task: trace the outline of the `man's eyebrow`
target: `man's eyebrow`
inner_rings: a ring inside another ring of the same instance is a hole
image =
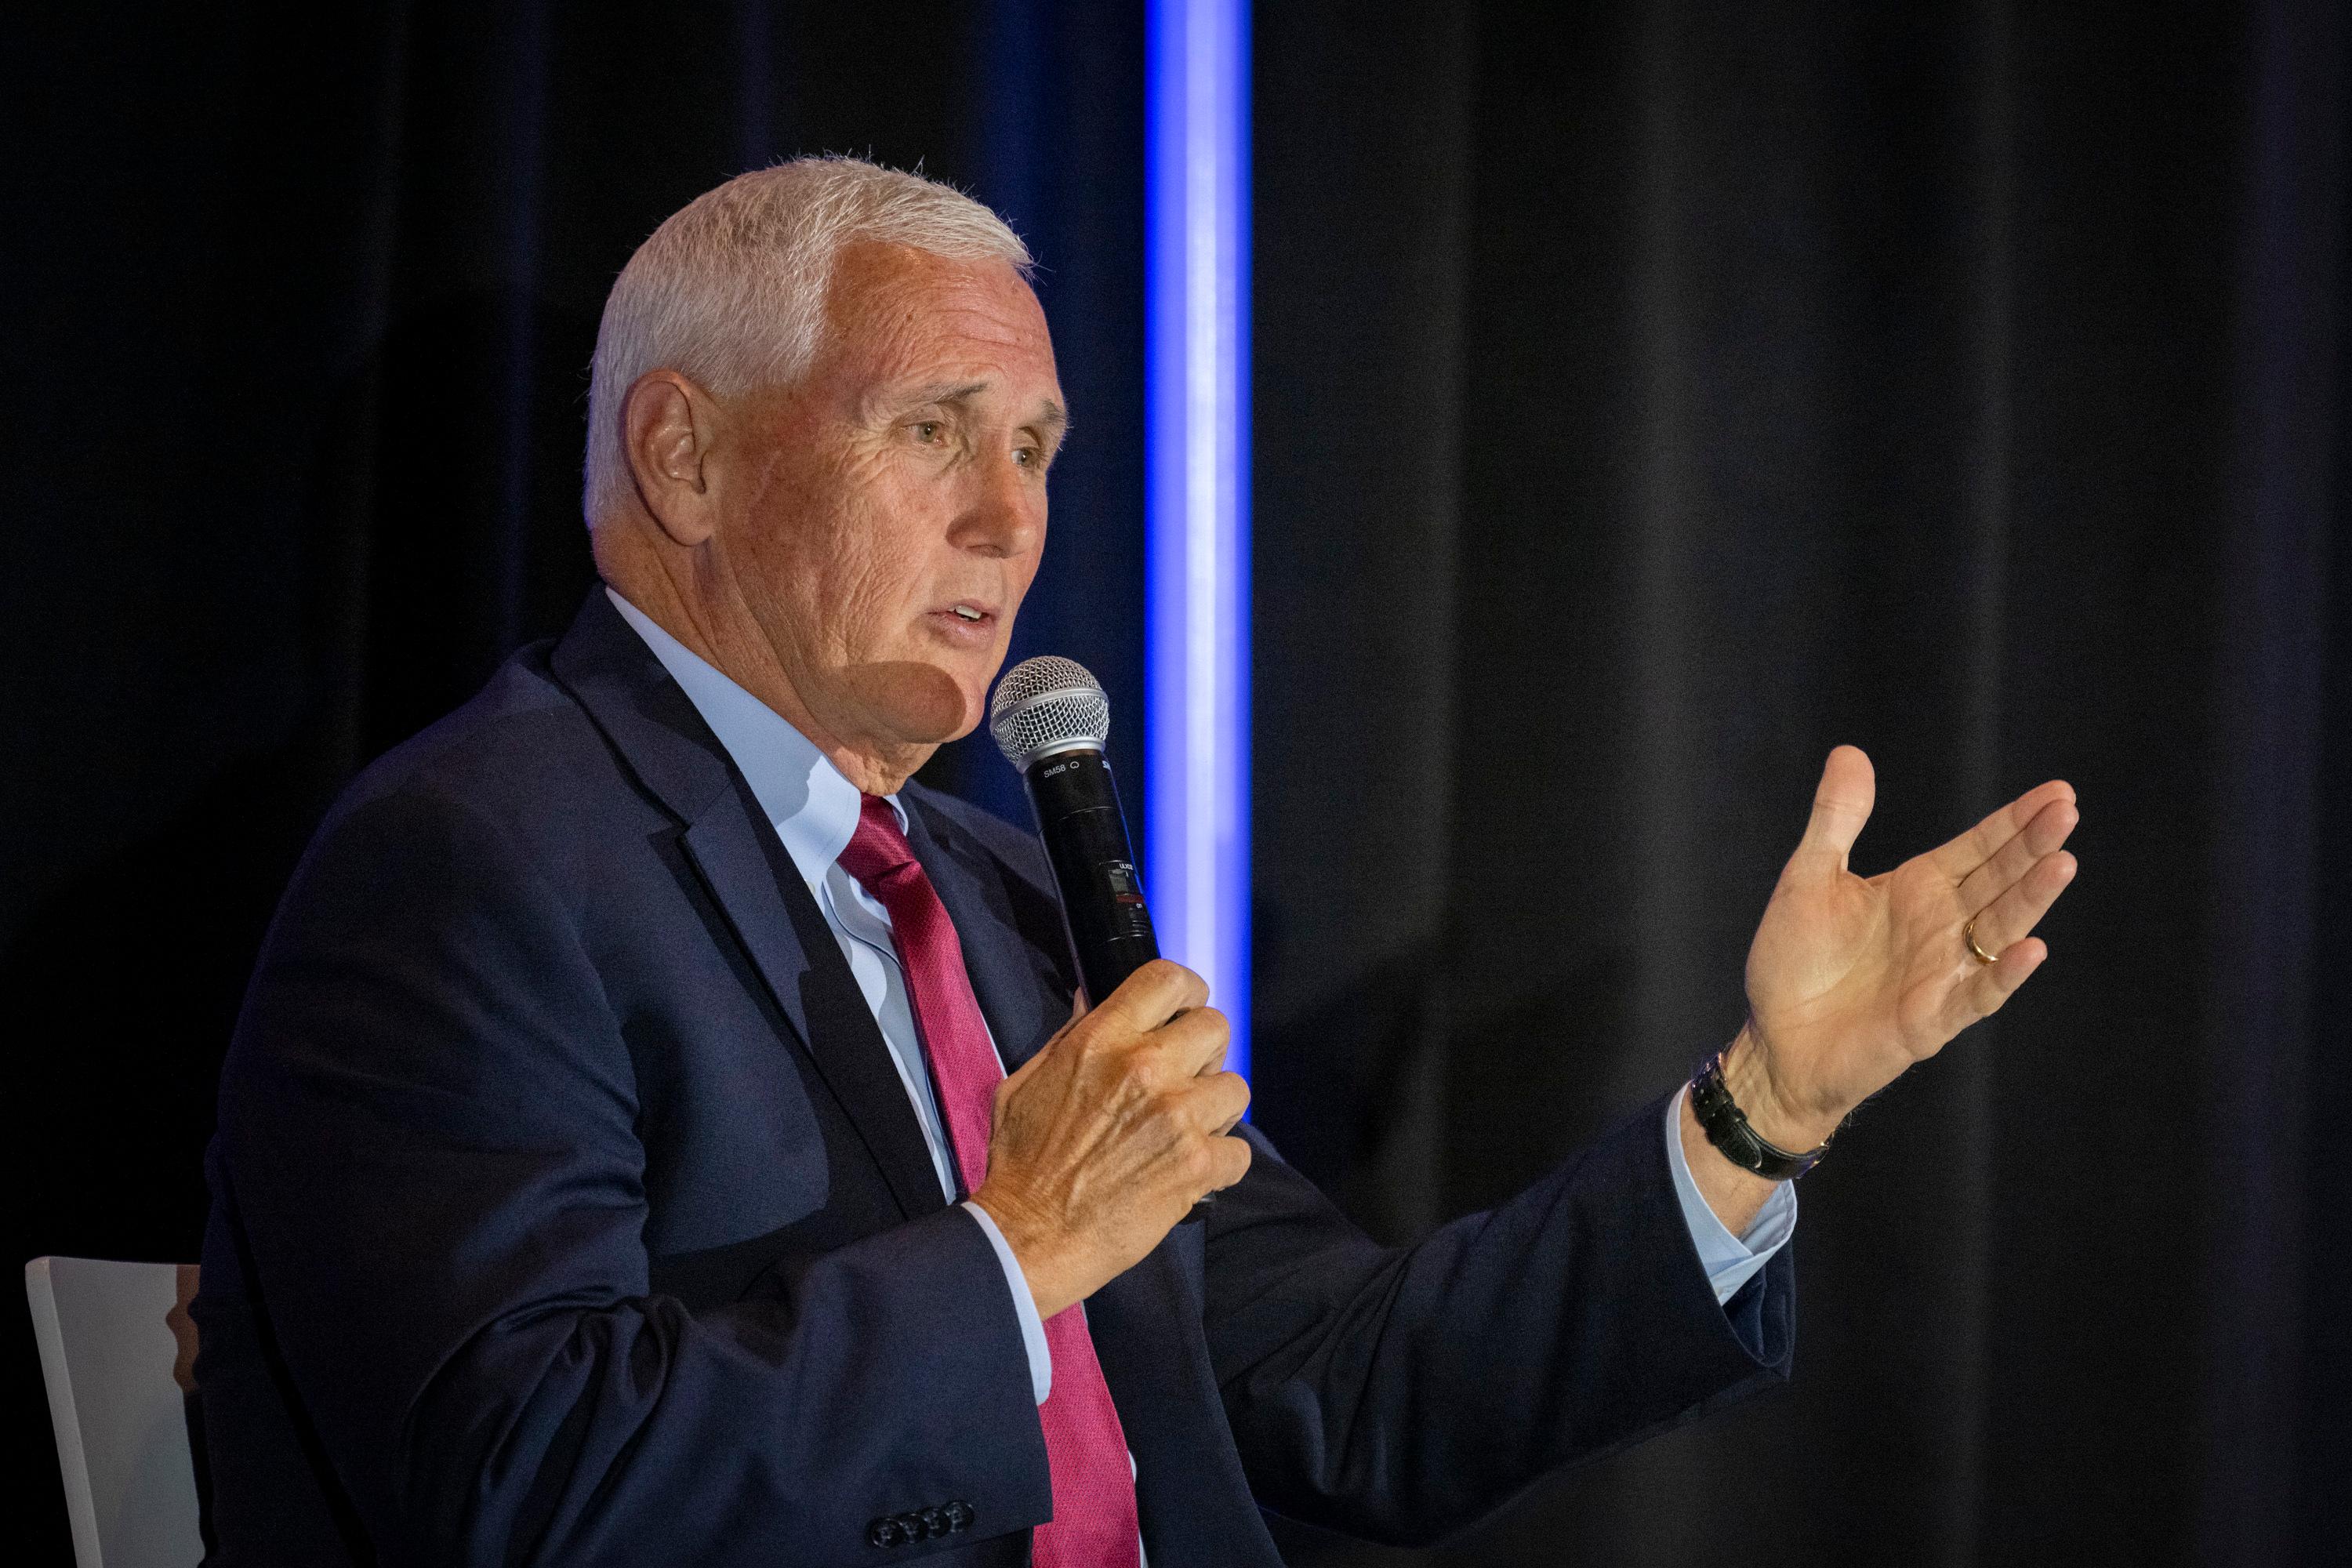
[[[908,400],[906,406],[918,407],[964,403],[988,390],[991,384],[985,380],[965,384],[938,384],[919,389]],[[1034,415],[1026,423],[1042,430],[1058,435],[1066,435],[1070,423],[1066,411],[1059,403],[1048,398],[1041,401]]]

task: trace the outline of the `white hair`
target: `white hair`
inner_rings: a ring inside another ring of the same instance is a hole
[[[675,369],[717,396],[731,396],[754,388],[790,386],[817,357],[834,263],[843,247],[858,242],[891,243],[958,260],[1002,259],[1027,275],[1033,260],[1020,237],[989,207],[940,183],[845,156],[801,158],[738,176],[699,196],[662,223],[625,266],[604,305],[592,365],[583,511],[592,528],[616,506],[633,484],[621,439],[622,405],[631,385],[649,370]]]

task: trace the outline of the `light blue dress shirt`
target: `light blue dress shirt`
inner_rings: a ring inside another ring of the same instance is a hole
[[[1679,1118],[1686,1087],[1667,1104],[1664,1125],[1668,1161],[1685,1220],[1719,1305],[1764,1267],[1792,1234],[1798,1213],[1794,1182],[1779,1183],[1745,1232],[1735,1237],[1705,1202],[1689,1170],[1681,1140]]]
[[[836,862],[856,829],[862,795],[806,737],[768,706],[696,655],[609,586],[608,597],[685,692],[745,778],[830,928],[873,1014],[920,1127],[947,1201],[957,1201],[957,1170],[895,952],[888,912]],[[1680,1095],[1668,1104],[1664,1130],[1668,1163],[1687,1228],[1718,1302],[1726,1300],[1787,1242],[1797,1217],[1793,1184],[1780,1183],[1744,1236],[1733,1236],[1705,1203],[1688,1169],[1679,1134]],[[985,1232],[1002,1265],[1027,1347],[1035,1399],[1043,1405],[1051,1389],[1051,1361],[1041,1321],[1015,1257],[989,1215],[968,1200],[962,1205]],[[903,829],[906,810],[895,796],[888,797]]]

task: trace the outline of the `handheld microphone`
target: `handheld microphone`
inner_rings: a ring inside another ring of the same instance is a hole
[[[1090,1005],[1100,1002],[1138,969],[1160,955],[1149,911],[1141,892],[1113,776],[1104,754],[1109,724],[1108,699],[1095,678],[1076,661],[1049,656],[1028,658],[1002,678],[991,703],[991,731],[1000,749],[1024,777],[1061,900],[1071,946]],[[1216,1198],[1205,1194],[1180,1224],[1201,1223]]]
[[[1041,656],[1025,660],[1003,678],[991,702],[991,730],[999,748],[1023,775],[1059,892],[1073,952],[1090,1002],[1098,1003],[1159,952],[1150,919],[1140,888],[1113,776],[1104,754],[1109,724],[1109,705],[1101,686],[1085,668],[1069,659]]]

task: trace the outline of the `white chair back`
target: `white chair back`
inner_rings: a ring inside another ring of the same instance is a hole
[[[26,1285],[57,1440],[79,1568],[193,1568],[204,1555],[186,1396],[192,1391],[196,1333],[187,1310],[199,1279],[197,1267],[40,1257],[26,1264]]]

